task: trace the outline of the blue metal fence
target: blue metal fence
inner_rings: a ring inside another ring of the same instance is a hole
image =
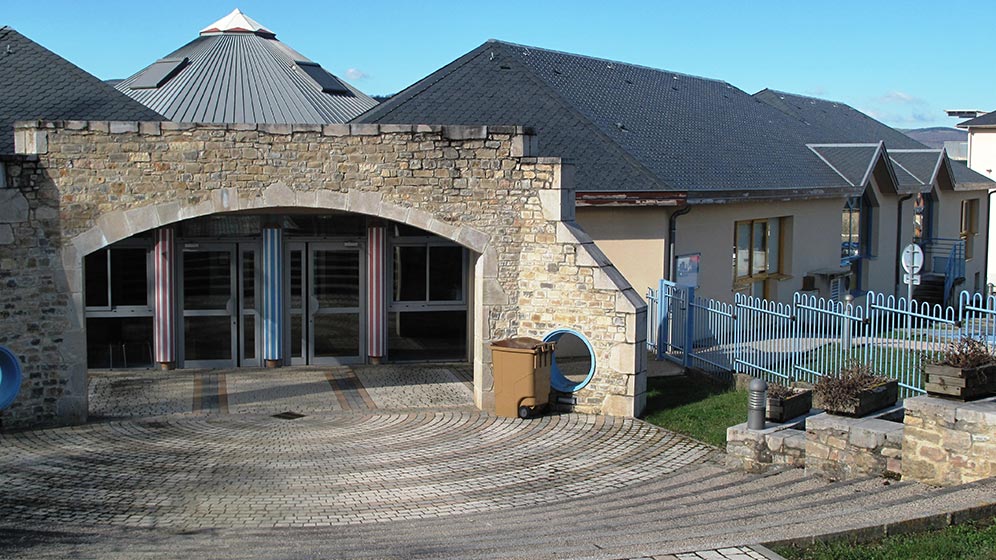
[[[658,357],[713,373],[742,373],[782,383],[797,381],[814,383],[822,376],[835,372],[852,360],[867,364],[878,374],[899,380],[902,397],[924,393],[923,365],[945,349],[947,345],[967,336],[983,340],[991,349],[996,347],[996,297],[962,292],[957,307],[935,305],[873,292],[867,293],[861,303],[841,302],[798,292],[788,304],[737,294],[733,304],[695,296],[694,290],[663,281],[658,288],[647,293],[652,312],[647,342]]]

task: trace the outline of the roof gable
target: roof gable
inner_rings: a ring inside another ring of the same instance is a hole
[[[0,86],[0,153],[12,153],[14,149],[13,122],[20,120],[129,120],[160,121],[164,118],[154,111],[134,101],[100,80],[9,27],[1,27],[0,32]]]

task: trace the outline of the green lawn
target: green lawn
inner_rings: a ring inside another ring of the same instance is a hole
[[[778,547],[774,550],[790,560],[996,560],[996,518],[990,524],[981,526],[965,525],[950,527],[938,531],[892,537],[887,538],[877,543],[856,545],[843,542],[813,545],[804,549]]]
[[[672,431],[681,433],[718,447],[725,448],[727,427],[747,421],[747,391],[734,391],[722,385],[700,377],[682,376],[650,378],[648,382],[647,404],[644,420]]]

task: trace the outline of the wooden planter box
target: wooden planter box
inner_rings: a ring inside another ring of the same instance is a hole
[[[898,380],[890,380],[882,384],[859,393],[843,406],[837,409],[826,406],[818,394],[814,395],[814,406],[823,410],[828,413],[842,416],[861,417],[878,410],[894,405],[898,399]]]
[[[934,364],[927,364],[925,368],[926,378],[925,388],[928,394],[966,401],[980,398],[996,394],[996,364],[992,364],[970,368],[958,368],[953,366]]]
[[[793,394],[787,397],[773,397],[769,396],[767,399],[767,405],[766,420],[774,422],[783,423],[787,421],[800,416],[809,412],[812,407],[813,397],[813,391],[810,389],[793,389]]]

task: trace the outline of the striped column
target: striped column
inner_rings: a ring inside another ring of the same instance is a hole
[[[263,251],[262,258],[263,292],[262,327],[263,357],[265,367],[279,367],[283,362],[283,326],[284,322],[283,299],[283,279],[284,275],[283,256],[282,230],[278,227],[265,227],[263,231]]]
[[[172,227],[163,227],[155,231],[155,244],[153,250],[154,302],[154,348],[155,360],[163,370],[175,368],[176,357],[175,328],[175,261],[175,248],[174,231]]]
[[[370,362],[374,364],[380,363],[385,354],[385,324],[386,320],[385,299],[385,284],[386,268],[385,264],[386,252],[386,227],[381,224],[369,224],[367,232],[367,345]]]

